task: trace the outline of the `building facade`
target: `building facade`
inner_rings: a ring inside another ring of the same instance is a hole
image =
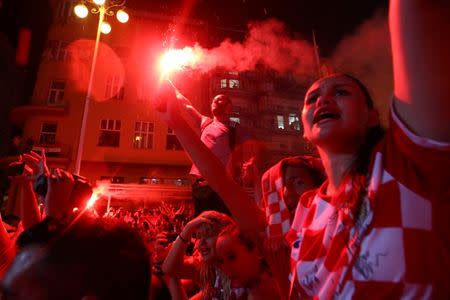
[[[164,184],[178,186],[184,190],[189,186],[188,173],[191,163],[172,130],[160,121],[150,102],[158,87],[159,75],[155,65],[156,59],[168,45],[179,47],[206,42],[211,31],[205,30],[206,25],[199,21],[178,19],[146,12],[129,10],[130,20],[125,24],[120,24],[111,19],[112,31],[109,35],[102,35],[95,69],[91,99],[88,111],[80,174],[86,177],[93,183],[98,180],[108,180],[117,184]],[[23,138],[29,141],[29,148],[34,150],[45,149],[50,167],[60,167],[73,171],[80,139],[80,131],[91,66],[97,22],[96,16],[89,15],[87,19],[78,19],[73,14],[74,1],[53,1],[54,19],[48,34],[47,46],[42,56],[33,95],[28,104],[15,108],[10,115],[11,121],[23,128]],[[265,145],[267,150],[267,166],[284,157],[311,151],[303,141],[299,114],[305,89],[288,76],[278,76],[272,72],[262,69],[256,71],[239,73],[231,70],[215,70],[203,75],[187,76],[181,88],[203,114],[209,113],[210,100],[215,94],[226,93],[231,97],[234,106],[233,119]],[[177,40],[172,39],[169,32],[176,32]]]

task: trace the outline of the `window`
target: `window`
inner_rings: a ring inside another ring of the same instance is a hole
[[[141,184],[148,184],[150,183],[150,179],[147,177],[140,177],[139,182]]]
[[[59,44],[57,49],[56,60],[59,61],[64,61],[68,60],[69,56],[69,52],[68,49],[69,43],[64,41],[59,41]]]
[[[227,88],[227,79],[221,79],[220,82],[220,88]]]
[[[107,181],[111,182],[111,177],[109,176],[101,176],[100,179],[100,181]]]
[[[118,75],[109,75],[107,78],[106,86],[105,91],[105,98],[108,99],[123,99],[124,95],[124,89],[121,83],[120,78]]]
[[[56,138],[57,124],[55,123],[43,123],[41,129],[41,131],[39,140],[39,144],[55,144],[56,142]]]
[[[277,129],[285,129],[284,120],[284,116],[282,115],[277,115],[276,118],[276,123]]]
[[[289,113],[289,117],[288,119],[289,125],[291,129],[299,131],[300,129],[300,123],[298,115],[295,113]]]
[[[111,181],[111,183],[124,183],[124,177],[122,176],[114,176]]]
[[[51,83],[48,97],[47,102],[48,105],[59,105],[64,104],[63,97],[64,99],[64,93],[66,82],[62,80],[52,80]]]
[[[56,12],[58,17],[65,19],[71,16],[73,10],[74,4],[72,0],[67,0],[65,1],[61,1],[59,6],[58,7]]]
[[[240,124],[240,118],[238,117],[230,117],[230,121]]]
[[[69,43],[65,41],[51,40],[49,40],[47,44],[46,50],[48,55],[48,58],[53,61],[67,61],[69,58],[70,53],[69,52]]]
[[[120,133],[121,121],[119,120],[101,120],[100,129],[100,133],[98,142],[98,146],[115,147],[119,147],[120,141]]]
[[[225,88],[236,89],[240,88],[240,80],[238,79],[221,79],[220,82],[220,88],[225,89]]]
[[[153,145],[153,140],[154,124],[151,122],[147,122],[137,121],[135,124],[134,136],[133,141],[133,147],[139,149],[152,149]]]
[[[168,128],[168,130],[166,138],[166,150],[177,150],[175,151],[183,150],[183,149],[180,143],[172,129]]]
[[[240,83],[238,79],[230,79],[229,82],[229,88],[236,89],[238,89],[240,87]]]

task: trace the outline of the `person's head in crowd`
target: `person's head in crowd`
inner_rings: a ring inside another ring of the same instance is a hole
[[[204,218],[210,222],[208,223],[202,223],[197,229],[195,233],[195,249],[199,252],[201,260],[206,263],[211,263],[215,260],[216,256],[215,245],[217,237],[221,230],[225,227],[233,223],[233,220],[227,215],[214,211],[205,211],[198,216]]]
[[[194,251],[194,257],[198,256],[199,264],[199,279],[204,299],[209,299],[216,296],[216,291],[215,286],[217,278],[216,249],[215,245],[219,233],[227,226],[235,222],[228,215],[215,211],[205,211],[187,224],[185,228],[188,227],[191,222],[200,222],[195,231],[193,236],[195,240]]]
[[[228,121],[231,113],[232,111],[232,103],[230,99],[227,95],[221,94],[219,94],[213,98],[211,105],[211,111],[213,115],[217,120],[222,121]]]
[[[68,226],[50,218],[24,232],[19,241],[19,245],[22,249],[6,274],[2,283],[3,299],[55,299],[147,299],[151,276],[150,255],[140,235],[134,230],[121,222],[111,219],[81,217]]]
[[[230,281],[231,287],[251,287],[252,283],[257,282],[259,277],[262,275],[267,267],[263,260],[262,247],[257,234],[243,231],[237,226],[233,224],[224,228],[219,235],[216,242],[217,260],[217,264],[222,272],[225,274]]]
[[[283,197],[290,212],[294,213],[301,195],[307,191],[319,187],[325,179],[325,176],[320,165],[320,159],[309,156],[298,156],[286,158],[282,162],[283,186]]]
[[[316,146],[320,154],[333,153],[353,154],[355,158],[348,173],[365,175],[368,167],[370,151],[383,135],[384,131],[380,125],[379,116],[368,90],[362,82],[351,75],[338,73],[330,75],[320,79],[313,83],[306,94],[303,108],[301,113],[304,130],[304,138]]]

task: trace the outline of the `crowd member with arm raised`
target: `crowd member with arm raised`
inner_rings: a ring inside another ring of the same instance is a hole
[[[248,230],[263,231],[265,227],[265,218],[263,213],[256,204],[240,186],[233,179],[228,173],[224,172],[224,166],[219,160],[200,140],[198,136],[191,128],[184,119],[179,117],[182,108],[180,102],[177,100],[176,93],[171,84],[164,81],[159,97],[155,99],[155,107],[160,113],[161,118],[174,130],[179,140],[194,162],[198,163],[198,167],[204,177],[208,179],[209,184],[222,198],[231,212],[234,218],[242,228]]]

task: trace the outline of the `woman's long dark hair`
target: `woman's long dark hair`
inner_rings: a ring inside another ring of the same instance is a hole
[[[366,175],[369,167],[372,150],[378,143],[384,135],[385,131],[383,127],[379,124],[368,129],[365,138],[358,151],[355,160],[348,171],[350,175]],[[375,109],[373,100],[366,86],[358,79],[348,74],[343,74],[341,75],[353,81],[360,89],[363,92],[368,109]]]

